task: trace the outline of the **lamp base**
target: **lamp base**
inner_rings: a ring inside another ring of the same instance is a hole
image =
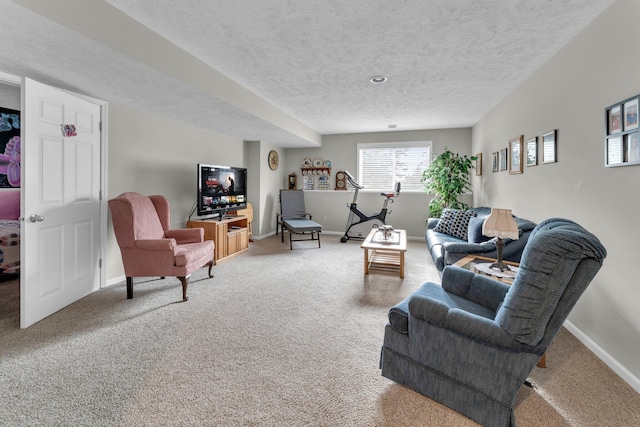
[[[509,266],[503,263],[502,256],[502,252],[504,247],[504,243],[502,239],[498,237],[495,243],[497,252],[497,258],[496,262],[490,265],[490,269],[496,269],[502,272],[506,270],[508,271],[509,270]]]
[[[502,260],[498,260],[498,261],[494,263],[489,266],[490,269],[495,269],[501,271],[499,272],[504,272],[505,270],[509,271],[511,270],[509,266],[503,263]]]

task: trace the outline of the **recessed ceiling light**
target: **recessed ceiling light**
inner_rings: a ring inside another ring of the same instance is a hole
[[[370,79],[370,81],[371,83],[376,84],[381,84],[386,82],[387,80],[387,78],[383,76],[375,76]]]

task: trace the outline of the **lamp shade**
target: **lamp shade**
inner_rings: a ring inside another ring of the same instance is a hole
[[[486,219],[483,224],[482,231],[483,235],[490,237],[507,238],[514,240],[519,239],[519,233],[518,226],[512,215],[511,210],[505,209],[492,208],[491,214]]]

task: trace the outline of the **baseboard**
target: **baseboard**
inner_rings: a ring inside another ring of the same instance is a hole
[[[254,235],[252,237],[253,240],[261,240],[274,235],[277,233],[275,231],[271,231],[273,232],[267,233],[268,234],[258,236]]]
[[[126,277],[127,276],[123,275],[122,276],[114,278],[108,280],[106,284],[106,287],[121,283],[126,281]]]
[[[325,231],[323,230],[321,235],[343,236],[345,231]],[[275,231],[259,236],[253,236],[253,240],[261,240],[268,237],[275,235]],[[407,236],[407,241],[424,241],[425,237],[423,236]],[[353,238],[354,241],[364,241],[364,238],[358,239]]]
[[[637,392],[640,393],[640,380],[595,342],[576,326],[568,320],[564,322],[564,327],[570,332],[582,343],[609,367],[626,382]]]

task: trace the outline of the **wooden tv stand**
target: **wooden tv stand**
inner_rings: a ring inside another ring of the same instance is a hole
[[[246,216],[236,216],[220,220],[216,219],[200,220],[188,220],[186,226],[188,228],[204,228],[204,240],[211,240],[215,242],[214,257],[214,264],[225,261],[248,251],[248,220]]]

